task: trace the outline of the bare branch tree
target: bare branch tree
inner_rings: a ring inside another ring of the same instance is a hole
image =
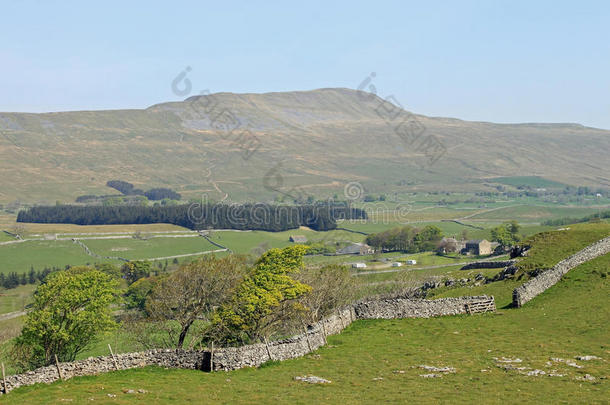
[[[232,255],[224,258],[205,257],[197,261],[184,265],[167,277],[160,280],[154,287],[146,302],[146,310],[151,320],[168,323],[175,320],[179,326],[176,330],[170,326],[167,330],[171,340],[175,342],[177,348],[182,348],[186,337],[191,327],[196,320],[208,321],[211,314],[215,308],[228,300],[236,287],[246,274],[244,258]]]
[[[305,321],[312,323],[316,322],[329,315],[335,310],[352,302],[355,297],[356,285],[354,278],[350,274],[349,270],[345,266],[333,265],[330,265],[315,269],[307,269],[301,272],[298,276],[299,281],[312,286],[312,291],[301,298],[300,303],[306,308],[305,315]]]

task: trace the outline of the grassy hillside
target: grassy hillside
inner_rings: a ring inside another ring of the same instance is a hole
[[[223,93],[191,98],[183,102],[164,103],[141,110],[88,111],[37,114],[17,113],[0,113],[0,204],[14,201],[39,202],[71,201],[80,194],[107,194],[106,181],[119,178],[144,188],[169,185],[187,197],[221,199],[228,195],[234,201],[261,200],[297,191],[321,196],[342,193],[346,182],[359,181],[367,192],[400,191],[408,187],[454,190],[495,188],[483,184],[480,179],[502,178],[535,174],[539,178],[570,184],[609,185],[607,152],[610,132],[571,124],[495,124],[419,115],[415,117],[426,136],[433,134],[446,152],[438,161],[431,163],[432,149],[419,148],[420,140],[414,141],[406,134],[402,138],[395,129],[402,120],[378,115],[380,100],[349,89],[322,89],[314,91],[258,94],[239,94]]]
[[[452,403],[540,403],[573,402],[593,404],[606,403],[608,396],[608,321],[610,314],[607,299],[610,280],[599,275],[610,267],[610,254],[573,269],[555,286],[520,309],[499,310],[497,314],[419,319],[358,321],[340,335],[329,337],[329,345],[304,358],[271,364],[261,368],[209,374],[191,370],[168,370],[153,367],[111,373],[94,377],[77,378],[64,382],[18,389],[0,401],[7,404],[27,403],[32,404],[65,401],[107,403],[188,403],[370,403],[374,402],[393,403],[415,402],[436,403],[448,400]],[[522,359],[513,366],[526,367],[524,373],[538,369],[561,376],[528,376],[516,370],[504,370],[494,358]],[[428,374],[419,365],[455,367],[456,373],[437,378],[421,378],[420,374]],[[323,386],[310,385],[296,381],[293,377],[309,374],[329,379],[333,383]],[[578,361],[573,358],[580,355],[596,355],[604,360]],[[583,368],[573,367],[551,358],[560,358],[575,362]],[[126,389],[145,389],[148,393],[124,394]],[[581,381],[586,374],[593,376],[595,381]]]

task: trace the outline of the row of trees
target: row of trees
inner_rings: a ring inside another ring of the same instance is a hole
[[[177,200],[181,200],[181,195],[171,189],[167,188],[154,188],[147,191],[144,191],[140,189],[136,189],[133,184],[125,181],[117,180],[111,180],[106,183],[107,186],[115,189],[123,194],[127,196],[132,195],[142,195],[146,196],[149,200],[153,200],[153,201],[166,199]]]
[[[16,222],[53,223],[69,223],[83,225],[124,224],[169,223],[193,229],[228,229],[282,231],[303,226],[308,226],[316,230],[322,231],[336,229],[336,219],[366,219],[366,212],[361,209],[353,208],[346,203],[318,204],[295,206],[283,206],[264,204],[202,204],[167,206],[76,206],[72,205],[38,206],[19,212]]]
[[[32,267],[28,273],[23,273],[11,272],[7,274],[0,273],[0,286],[6,289],[10,289],[15,288],[21,285],[31,284],[35,284],[44,280],[51,272],[60,270],[54,267],[53,269],[47,267],[42,270],[35,271]]]
[[[369,234],[366,239],[366,243],[378,250],[389,251],[401,251],[411,253],[436,250],[443,236],[442,230],[435,226],[429,225],[422,228],[418,228],[407,226],[393,228],[384,232]]]
[[[600,211],[595,214],[591,214],[580,218],[568,217],[561,218],[548,220],[542,223],[543,225],[554,226],[561,226],[571,224],[580,223],[598,220],[610,218],[610,210],[606,210],[604,211]]]
[[[335,265],[314,269],[304,269],[302,258],[307,250],[306,246],[297,245],[282,249],[271,249],[262,255],[252,266],[248,266],[244,257],[234,255],[219,259],[207,257],[185,265],[168,275],[140,279],[129,286],[127,293],[127,308],[133,310],[126,325],[136,339],[146,347],[159,346],[159,330],[164,332],[163,346],[180,348],[186,345],[191,346],[197,343],[207,344],[212,341],[221,345],[235,345],[256,342],[278,335],[286,335],[301,329],[304,323],[313,323],[328,315],[337,308],[350,302],[354,296],[354,282],[347,268]],[[193,337],[187,342],[189,332]]]
[[[166,259],[165,264],[161,262],[157,262],[157,268],[153,269],[152,264],[147,261],[137,261],[125,263],[121,268],[109,263],[95,263],[94,268],[113,277],[118,279],[122,278],[128,280],[130,283],[144,277],[149,277],[152,273],[157,274],[168,270],[169,263]],[[7,289],[15,288],[21,285],[34,284],[43,283],[50,274],[63,270],[69,270],[72,266],[68,265],[63,268],[53,267],[46,267],[42,270],[34,270],[33,265],[27,273],[23,273],[11,272],[7,274],[0,273],[0,287]],[[173,265],[178,265],[178,259],[172,261]]]
[[[234,255],[222,258],[209,256],[182,266],[173,272],[150,277],[150,264],[146,262],[127,263],[120,269],[111,265],[92,267],[75,267],[51,273],[37,289],[21,334],[13,346],[13,359],[24,369],[52,364],[56,355],[60,361],[72,361],[103,332],[122,327],[146,347],[191,347],[212,342],[223,345],[231,345],[255,342],[300,330],[304,324],[318,321],[353,299],[354,282],[347,269],[336,265],[310,270],[304,269],[302,257],[308,248],[299,244],[283,249],[270,249],[252,265],[248,265],[245,258]],[[117,319],[113,312],[117,305],[125,306],[126,314]],[[120,278],[126,279],[130,285],[125,292],[118,289]]]

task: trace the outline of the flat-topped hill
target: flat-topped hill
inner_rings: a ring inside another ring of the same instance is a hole
[[[32,202],[72,201],[78,194],[107,194],[106,181],[119,178],[143,187],[168,186],[191,198],[206,193],[212,198],[221,199],[227,192],[234,201],[269,198],[297,186],[316,195],[341,194],[345,183],[358,180],[370,192],[390,192],[400,184],[446,190],[481,189],[483,180],[507,176],[534,175],[574,185],[609,185],[610,131],[585,127],[577,124],[498,124],[410,114],[370,94],[348,89],[321,89],[311,91],[256,94],[219,93],[192,97],[184,101],[158,104],[143,110],[82,111],[35,114],[0,112],[0,202],[18,200]],[[411,129],[399,126],[406,121]]]

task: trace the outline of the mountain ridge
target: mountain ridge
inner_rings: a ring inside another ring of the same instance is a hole
[[[205,194],[214,199],[229,198],[237,201],[270,199],[284,192],[264,184],[266,177],[278,165],[282,166],[282,188],[303,188],[319,197],[342,192],[344,183],[359,181],[367,192],[398,192],[409,189],[480,190],[485,179],[498,176],[537,175],[568,184],[610,186],[610,167],[606,157],[610,148],[610,131],[572,123],[497,123],[427,116],[402,110],[372,94],[344,88],[327,88],[306,91],[257,93],[216,93],[156,104],[144,109],[74,111],[44,113],[0,113],[0,171],[5,174],[0,181],[0,201],[22,200],[32,202],[60,200],[72,201],[77,195],[103,193],[105,181],[118,178],[148,187],[169,186],[190,197]],[[440,159],[431,163],[425,151],[419,150],[397,128],[401,122],[407,122],[424,131],[420,139],[431,139],[446,151]]]

